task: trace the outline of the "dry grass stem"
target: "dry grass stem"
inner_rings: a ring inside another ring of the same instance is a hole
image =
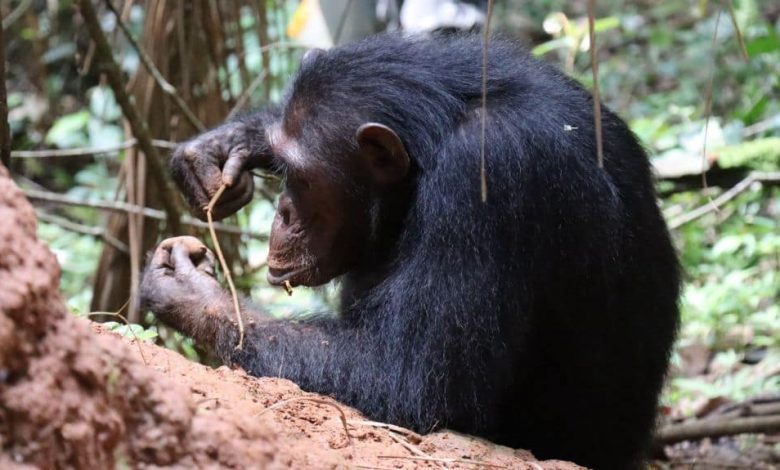
[[[291,296],[293,292],[293,289],[289,280],[286,280],[284,283],[284,288],[288,295],[289,296]]]
[[[212,212],[215,205],[227,187],[223,184],[214,195],[207,206],[206,211],[207,222],[211,238],[219,261],[231,293],[239,334],[239,340],[236,349],[243,349],[244,327],[239,304],[237,292],[233,282],[231,273],[223,254],[216,233],[214,225]]]
[[[120,308],[117,312],[107,312],[97,311],[88,313],[87,316],[89,317],[97,315],[103,315],[116,317],[120,319],[127,325],[128,329],[136,342],[142,361],[146,367],[150,364],[147,361],[140,343],[141,343],[140,339],[137,336],[132,328],[131,324],[125,316],[120,313],[127,308],[129,304],[130,300],[129,298]]]

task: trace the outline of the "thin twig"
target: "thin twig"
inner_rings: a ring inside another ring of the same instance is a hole
[[[480,174],[481,202],[487,203],[487,188],[486,165],[486,136],[487,114],[487,94],[488,72],[488,51],[490,35],[490,27],[493,10],[493,0],[488,0],[483,42],[482,59],[482,99],[481,122],[480,162]]]
[[[166,213],[170,231],[174,233],[181,232],[180,223],[180,212],[176,204],[177,199],[166,178],[167,173],[156,148],[152,144],[151,136],[146,123],[141,117],[125,89],[125,83],[122,73],[113,58],[113,54],[96,13],[91,0],[79,0],[80,11],[90,32],[91,37],[95,44],[96,57],[103,67],[106,78],[113,91],[115,97],[138,142],[140,149],[146,154],[150,172],[155,181],[160,200]]]
[[[128,246],[109,234],[104,229],[97,227],[93,227],[71,221],[65,218],[46,213],[38,210],[37,215],[38,220],[55,225],[72,232],[90,236],[100,239],[117,250],[126,254],[130,252]]]
[[[599,168],[603,168],[604,163],[603,146],[600,91],[598,77],[598,61],[595,31],[595,0],[588,0],[588,16],[589,34],[591,63],[593,82],[593,105],[594,125],[596,141],[597,161]]]
[[[442,463],[461,464],[465,464],[495,468],[510,468],[504,465],[494,464],[480,461],[476,461],[465,459],[443,457],[421,456],[404,456],[382,455],[378,455],[377,458],[382,459],[398,459],[411,460],[435,462]]]
[[[418,457],[427,458],[433,458],[424,452],[420,449],[414,445],[406,441],[397,435],[392,432],[388,431],[387,434],[391,439],[402,446],[413,454]],[[437,462],[440,466],[446,470],[450,469],[445,462]],[[400,457],[403,458],[409,458],[407,457]]]
[[[114,14],[117,24],[124,34],[128,41],[138,54],[139,58],[147,71],[152,77],[161,90],[171,98],[193,127],[202,132],[206,129],[202,122],[196,117],[194,113],[184,101],[178,93],[175,87],[163,77],[159,70],[141,45],[137,41],[122,20],[121,15],[115,8],[110,0],[105,0],[106,7]]]
[[[769,416],[744,417],[729,419],[709,419],[670,425],[658,431],[655,437],[656,445],[667,445],[688,440],[694,440],[750,433],[755,434],[769,433],[780,431],[780,416]]]
[[[235,104],[224,120],[229,121],[235,117],[243,108],[253,93],[264,81],[268,74],[268,70],[263,70],[241,94],[237,99]]]
[[[259,417],[271,411],[279,409],[291,403],[302,401],[306,401],[335,408],[338,411],[349,446],[352,444],[352,438],[348,428],[346,414],[342,408],[335,403],[330,401],[318,398],[306,396],[300,396],[284,400],[276,403],[255,414],[255,417]]]
[[[734,9],[733,0],[728,0],[727,2],[730,16],[733,26],[735,33],[737,37],[739,48],[743,59],[747,62],[749,61],[749,57],[743,35],[740,28],[737,20],[736,13]]]
[[[239,340],[236,349],[240,351],[243,347],[244,333],[244,327],[237,292],[233,282],[231,273],[222,251],[215,231],[212,212],[215,205],[226,189],[228,187],[223,184],[214,195],[208,204],[205,212],[213,244],[225,277],[228,283],[229,288],[232,297],[239,334]]]
[[[780,117],[774,114],[774,116],[747,126],[743,128],[743,137],[748,137],[774,129],[780,127]]]
[[[28,8],[32,5],[33,1],[31,0],[22,0],[17,7],[2,20],[2,30],[8,30],[15,22],[21,18]]]
[[[8,110],[6,86],[5,73],[5,49],[4,34],[5,24],[0,30],[0,162],[10,170],[10,160],[11,156],[10,149],[10,127],[8,121]]]
[[[348,0],[346,5],[340,18],[334,35],[333,44],[338,45],[341,39],[344,27],[346,24],[346,20],[352,8],[353,0]]]
[[[164,221],[167,217],[164,212],[159,210],[135,205],[119,201],[91,200],[84,200],[52,192],[32,189],[22,189],[27,199],[68,206],[81,207],[87,207],[100,210],[139,214],[147,218]],[[217,222],[213,224],[217,232],[248,237],[264,241],[269,238],[266,234],[245,230],[235,226]],[[181,224],[202,229],[209,229],[208,223],[187,216],[183,216],[180,221]]]
[[[87,316],[88,317],[99,315],[113,316],[121,319],[127,325],[128,329],[136,342],[140,355],[145,366],[149,365],[143,352],[139,339],[132,328],[131,324],[126,317],[121,314],[124,309],[128,307],[130,300],[129,298],[120,308],[117,312],[103,312],[97,311],[88,313]]]
[[[711,54],[710,73],[705,95],[705,105],[704,116],[705,120],[703,134],[702,157],[702,171],[701,176],[702,186],[703,190],[708,188],[707,175],[708,168],[706,152],[707,142],[709,127],[709,123],[711,115],[711,109],[713,90],[715,72],[716,52],[716,45],[718,30],[721,16],[721,12],[719,9],[716,19],[713,33],[711,41]]]
[[[717,211],[719,207],[731,200],[749,188],[755,182],[780,182],[780,172],[753,172],[734,186],[713,200],[689,212],[683,214],[669,221],[668,225],[670,229],[676,229],[701,217],[711,212]]]
[[[422,441],[422,437],[418,434],[408,429],[395,425],[381,422],[361,420],[348,420],[348,424],[355,426],[366,426],[389,430],[404,435],[407,439],[411,439],[418,443]]]
[[[138,143],[138,139],[132,138],[114,146],[98,147],[92,147],[65,149],[23,150],[19,150],[11,151],[11,158],[49,158],[72,157],[87,156],[105,154],[114,154],[135,147]],[[179,144],[169,141],[156,139],[152,139],[152,145],[157,148],[166,149],[174,149]]]

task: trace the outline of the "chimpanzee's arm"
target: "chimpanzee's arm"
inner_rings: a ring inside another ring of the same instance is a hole
[[[215,279],[214,255],[205,245],[194,237],[183,236],[166,239],[158,246],[149,262],[141,283],[141,298],[143,306],[154,312],[159,319],[206,347],[212,349],[226,362],[248,367],[248,356],[270,353],[279,347],[289,347],[286,342],[294,342],[312,354],[319,348],[326,354],[328,343],[335,333],[335,320],[313,320],[302,322],[273,320],[250,302],[242,299],[240,306],[246,337],[244,350],[237,349],[239,334],[235,312],[231,296]],[[274,361],[261,361],[257,362],[269,362],[269,371],[276,367]],[[282,329],[285,335],[284,341],[278,341],[281,337]],[[259,343],[269,343],[261,347]]]
[[[371,312],[371,322],[349,315],[336,318],[311,317],[300,321],[272,319],[246,301],[240,303],[245,332],[242,348],[238,348],[239,333],[230,294],[215,280],[213,257],[198,240],[191,237],[179,237],[163,241],[149,263],[142,280],[140,293],[144,307],[154,312],[160,320],[215,352],[223,363],[241,367],[252,375],[281,377],[293,380],[304,389],[330,395],[361,410],[372,418],[404,424],[419,430],[430,430],[434,423],[445,425],[472,414],[475,396],[481,402],[493,399],[491,392],[499,387],[498,380],[486,385],[480,366],[469,370],[468,366],[488,361],[501,372],[511,361],[503,360],[496,366],[484,349],[476,348],[477,338],[469,337],[466,343],[451,337],[451,326],[426,315],[394,315],[392,321],[382,322],[378,316],[381,312]],[[475,332],[484,330],[484,326],[472,327],[467,319],[452,317],[459,326]],[[428,322],[435,324],[435,328],[425,327]],[[471,316],[476,321],[482,321],[480,316]],[[459,381],[457,387],[451,385],[453,380]],[[493,336],[485,335],[494,344]]]
[[[214,351],[225,364],[241,366],[253,375],[281,376],[295,380],[304,388],[342,395],[351,388],[346,381],[350,376],[354,364],[379,368],[380,361],[375,358],[368,360],[359,356],[378,352],[357,328],[349,326],[346,320],[324,318],[299,321],[274,320],[245,300],[240,301],[242,319],[245,329],[243,347],[238,349],[239,333],[231,296],[214,278],[214,255],[195,237],[175,237],[163,241],[150,259],[141,283],[140,294],[143,307],[152,311],[161,321],[193,339],[200,345]]]

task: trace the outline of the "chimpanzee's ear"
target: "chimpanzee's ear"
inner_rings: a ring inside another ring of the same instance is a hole
[[[409,172],[410,159],[399,137],[391,128],[379,123],[369,122],[360,126],[356,133],[356,138],[359,148],[361,157],[371,177],[376,185],[380,187],[387,187],[403,180]]]

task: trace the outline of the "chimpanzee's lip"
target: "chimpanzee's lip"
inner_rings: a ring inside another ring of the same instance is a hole
[[[295,268],[274,268],[269,266],[267,275],[267,279],[270,284],[277,286],[282,286],[286,281],[290,281],[290,283],[293,287],[299,284],[295,278],[308,271],[313,267],[310,265],[305,265]]]

